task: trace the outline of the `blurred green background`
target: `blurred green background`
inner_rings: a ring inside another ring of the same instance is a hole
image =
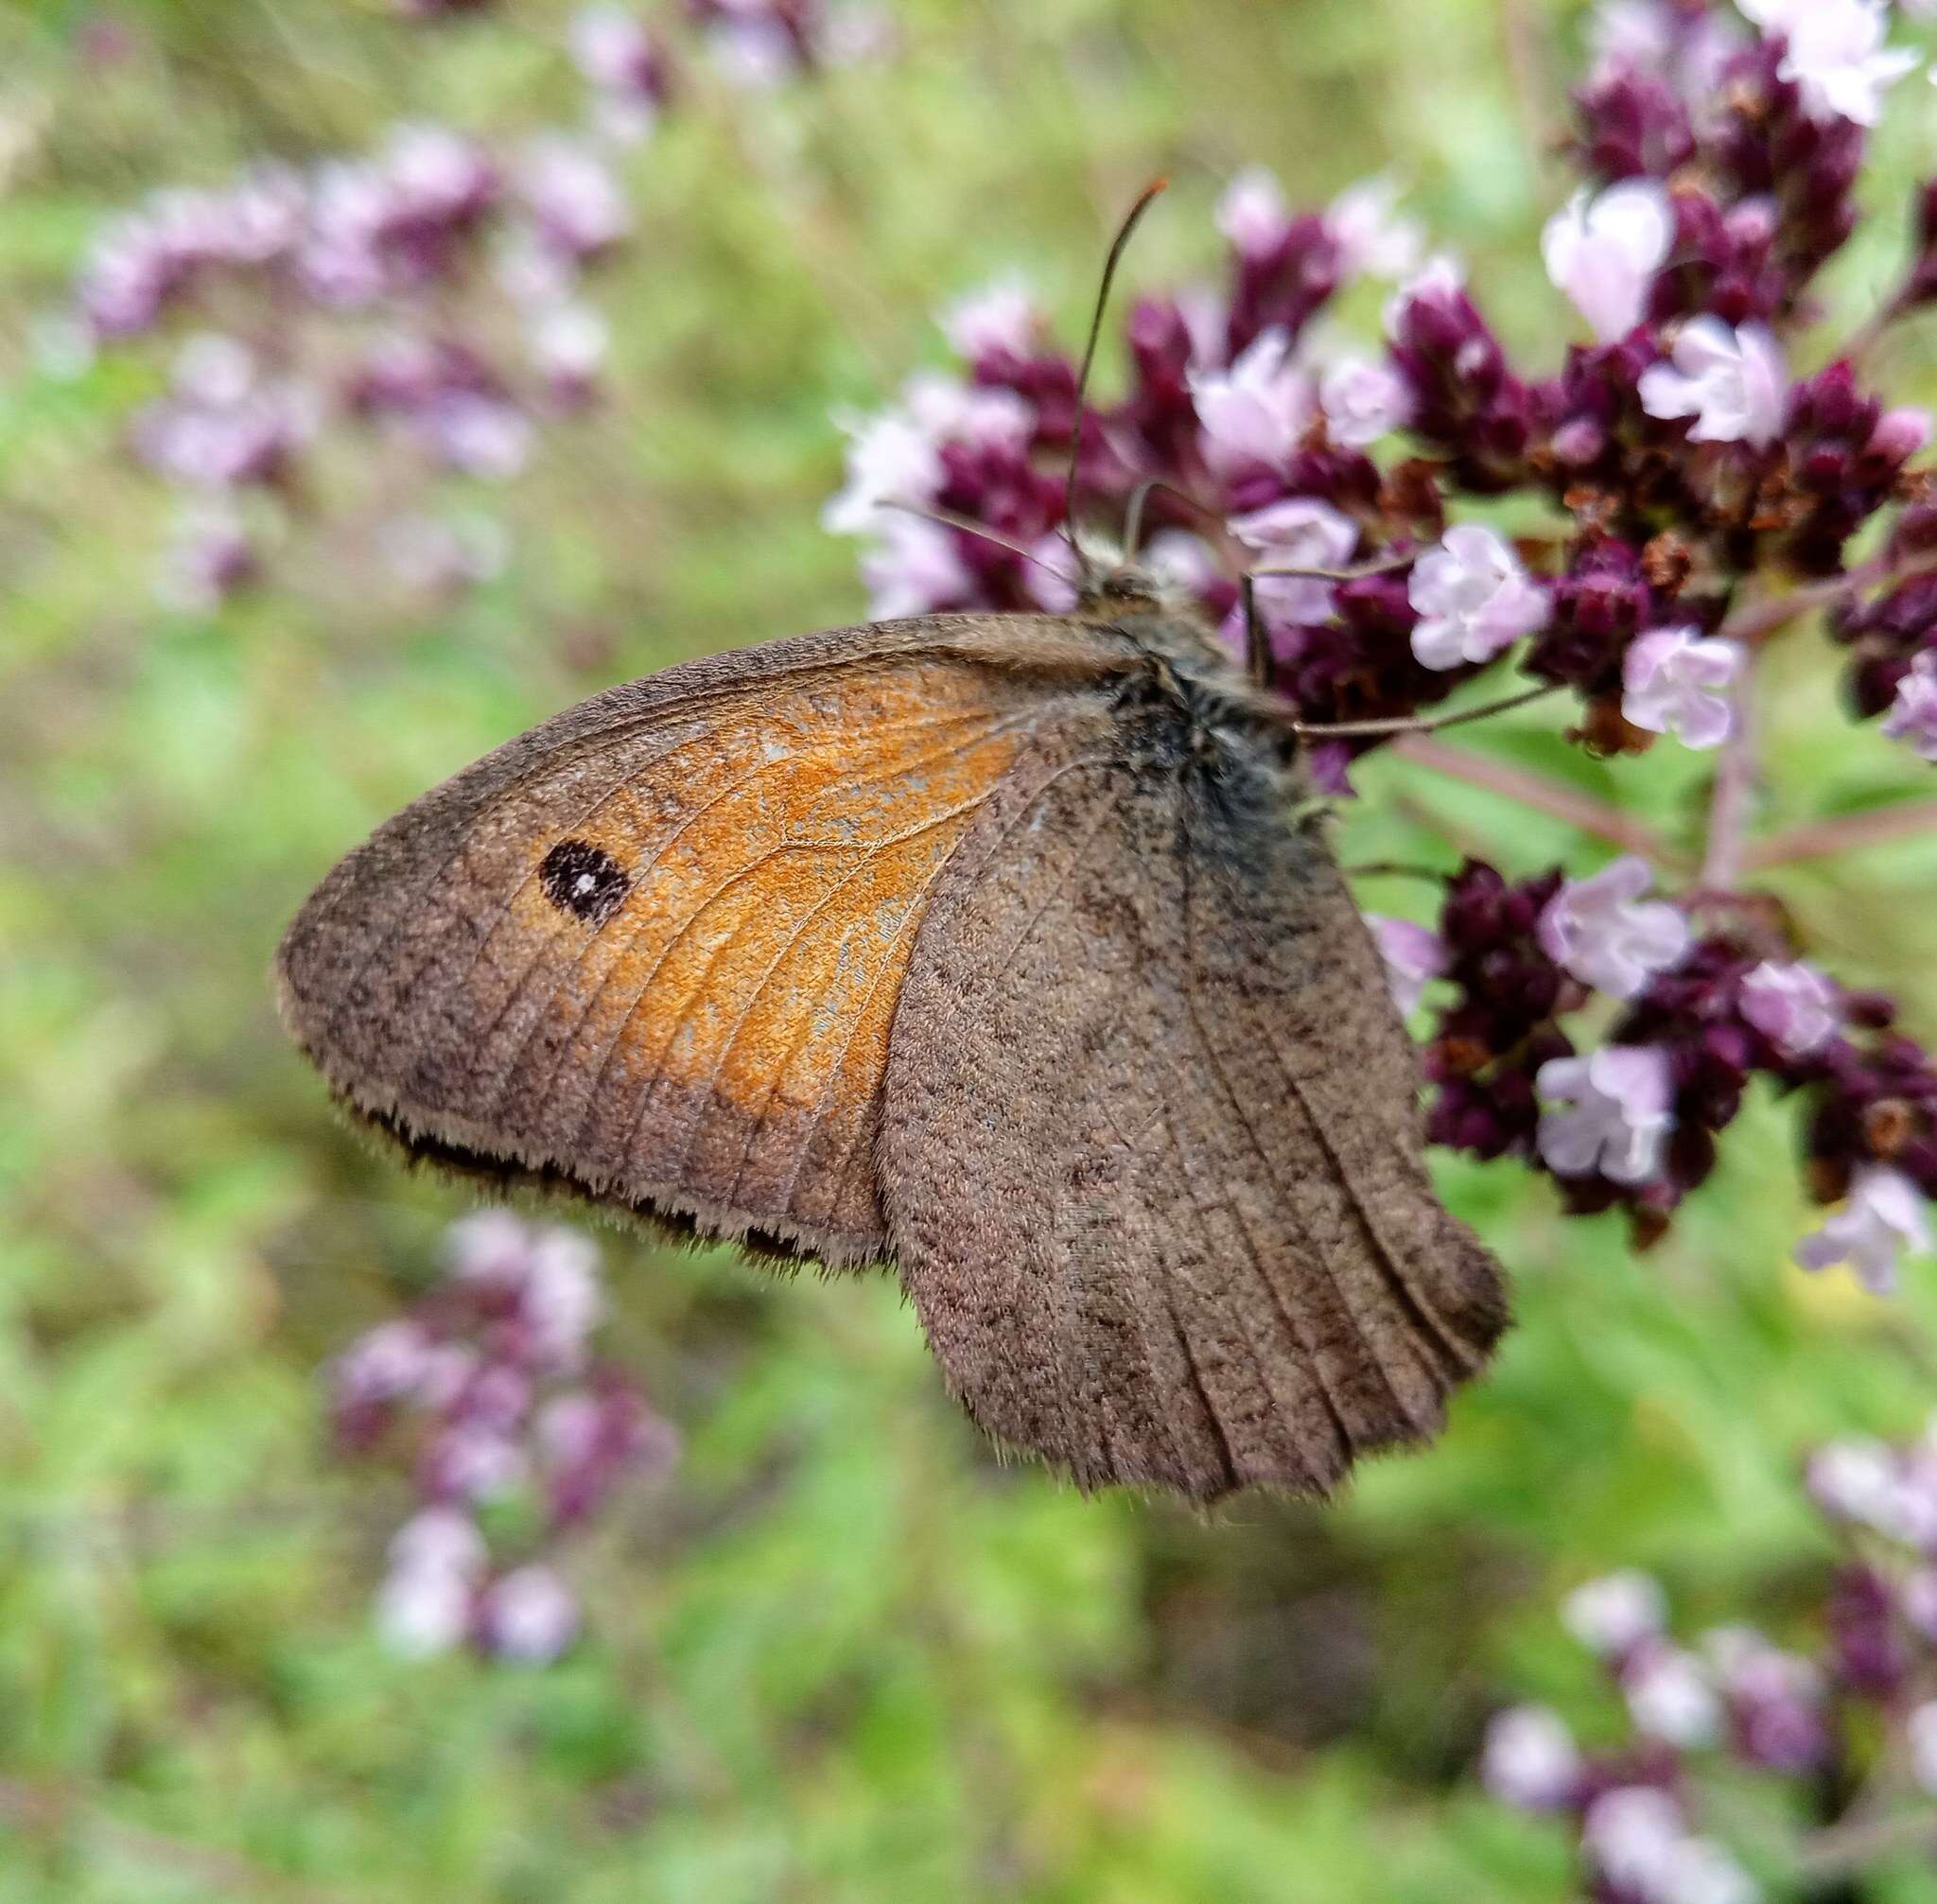
[[[492,501],[515,536],[505,576],[438,611],[373,574],[352,478],[264,592],[205,617],[151,605],[167,502],[116,447],[161,359],[118,352],[72,376],[32,344],[102,218],[161,183],[223,181],[251,157],[357,149],[404,117],[513,134],[577,111],[560,6],[514,4],[436,29],[365,4],[199,0],[100,9],[15,1],[0,27],[0,1903],[158,1904],[181,1898],[1126,1903],[1562,1898],[1572,1887],[1563,1840],[1480,1797],[1469,1773],[1486,1714],[1507,1697],[1549,1698],[1592,1739],[1616,1716],[1551,1610],[1565,1588],[1618,1563],[1656,1568],[1689,1619],[1784,1618],[1823,1560],[1793,1479],[1799,1451],[1828,1433],[1911,1431],[1937,1397],[1937,1280],[1885,1304],[1785,1266],[1806,1220],[1785,1109],[1758,1101],[1672,1239],[1637,1261],[1613,1220],[1570,1224],[1519,1169],[1447,1166],[1445,1190],[1515,1272],[1519,1328],[1433,1451],[1377,1466],[1333,1510],[1247,1501],[1206,1518],[996,1465],[944,1397],[908,1311],[886,1282],[769,1281],[720,1251],[686,1256],[606,1233],[615,1349],[688,1436],[689,1455],[576,1556],[590,1637],[548,1669],[393,1659],[373,1637],[367,1605],[404,1494],[330,1461],[315,1370],[422,1283],[463,1195],[365,1152],[277,1031],[264,974],[280,926],[331,861],[409,797],[528,724],[599,687],[707,650],[857,618],[852,551],[817,526],[841,464],[834,409],[876,403],[940,348],[928,313],[998,271],[1020,265],[1075,333],[1114,218],[1154,170],[1177,182],[1132,256],[1131,284],[1185,277],[1217,255],[1209,207],[1230,170],[1263,161],[1312,201],[1390,168],[1516,344],[1550,362],[1570,327],[1534,241],[1566,184],[1543,149],[1581,26],[1573,7],[1475,0],[923,0],[899,8],[900,56],[769,96],[734,94],[698,74],[660,133],[627,161],[638,231],[599,288],[616,333],[612,398]],[[1839,976],[1900,993],[1914,1029],[1937,1035],[1937,846],[1912,843],[1771,878]],[[1917,791],[1913,760],[1843,725],[1827,649],[1805,640],[1773,671],[1768,710],[1771,820],[1831,813]],[[1592,865],[1597,848],[1492,797],[1389,760],[1365,772],[1346,857]],[[1700,820],[1701,762],[1589,763],[1527,719],[1460,740],[1622,799],[1685,840]],[[1832,308],[1862,312],[1899,254],[1899,205],[1937,155],[1922,83],[1887,130],[1867,191],[1880,215],[1831,274]],[[1897,400],[1937,399],[1937,353],[1913,333],[1883,361]],[[1937,1898],[1937,1882],[1906,1870],[1876,1896]]]

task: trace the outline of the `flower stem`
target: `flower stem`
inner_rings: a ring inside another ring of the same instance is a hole
[[[1462,748],[1449,745],[1429,735],[1412,734],[1396,739],[1393,749],[1402,757],[1430,770],[1523,804],[1623,849],[1639,853],[1663,867],[1685,867],[1685,857],[1669,847],[1654,830],[1609,803],[1535,773]]]
[[[1412,716],[1326,724],[1293,723],[1293,731],[1305,738],[1352,738],[1428,733],[1478,721],[1523,707],[1560,691],[1558,684],[1544,684],[1475,707],[1438,716]]]

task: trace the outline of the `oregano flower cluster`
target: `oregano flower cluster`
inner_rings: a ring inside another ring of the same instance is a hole
[[[1690,1641],[1676,1637],[1666,1591],[1651,1575],[1631,1568],[1580,1585],[1561,1609],[1568,1633],[1593,1655],[1616,1701],[1612,1723],[1604,1713],[1587,1743],[1550,1705],[1519,1703],[1497,1712],[1488,1727],[1478,1773],[1487,1789],[1506,1805],[1563,1822],[1577,1846],[1584,1893],[1598,1904],[1754,1904],[1768,1898],[1849,1896],[1892,1856],[1928,1860],[1937,1772],[1937,1442],[1928,1433],[1905,1446],[1855,1438],[1822,1446],[1807,1459],[1805,1483],[1828,1544],[1828,1557],[1796,1583],[1804,1609],[1780,1640],[1741,1620],[1717,1624]]]
[[[1312,726],[1308,763],[1321,791],[1349,793],[1352,762],[1483,676],[1509,699],[1543,700],[1575,743],[1605,759],[1678,746],[1714,757],[1716,800],[1701,880],[1658,895],[1656,868],[1631,852],[1590,878],[1469,864],[1442,882],[1434,925],[1375,920],[1403,1004],[1425,1003],[1433,1136],[1478,1157],[1515,1156],[1554,1178],[1570,1211],[1625,1210],[1645,1245],[1717,1165],[1719,1140],[1757,1075],[1799,1102],[1808,1192],[1832,1212],[1797,1252],[1808,1267],[1846,1261],[1880,1288],[1904,1250],[1927,1249],[1937,1181],[1937,1074],[1885,999],[1852,992],[1805,956],[1779,907],[1742,885],[1742,836],[1755,773],[1750,708],[1758,656],[1778,637],[1837,643],[1847,711],[1920,758],[1937,760],[1937,483],[1925,461],[1931,419],[1875,387],[1868,362],[1880,331],[1937,299],[1937,182],[1905,211],[1914,241],[1905,276],[1856,336],[1822,339],[1817,277],[1856,229],[1856,188],[1872,127],[1920,63],[1883,0],[1606,0],[1591,21],[1591,71],[1575,95],[1566,153],[1580,183],[1544,226],[1543,262],[1580,329],[1558,366],[1516,361],[1486,316],[1486,288],[1426,241],[1381,180],[1302,212],[1259,169],[1233,179],[1217,205],[1227,255],[1219,283],[1143,295],[1123,322],[1127,389],[1076,419],[1076,369],[1025,283],[1006,278],[946,308],[940,323],[959,367],[917,375],[881,413],[848,420],[847,477],[825,522],[858,538],[874,613],[1069,606],[1075,567],[1063,533],[1063,477],[1074,447],[1078,533],[1091,542],[1135,521],[1135,561],[1196,600],[1236,654],[1247,639],[1240,579],[1251,576],[1273,685]],[[1365,278],[1387,282],[1383,340],[1354,339],[1335,321],[1339,291]],[[1509,519],[1563,526],[1514,536]]]
[[[572,1542],[613,1502],[620,1486],[662,1474],[678,1457],[678,1436],[617,1364],[593,1357],[590,1344],[604,1310],[595,1245],[575,1231],[529,1224],[506,1211],[484,1211],[451,1227],[439,1274],[408,1311],[359,1336],[326,1371],[336,1447],[345,1460],[387,1463],[409,1476],[414,1509],[389,1542],[389,1566],[375,1604],[379,1634],[397,1652],[419,1658],[465,1645],[488,1657],[539,1664],[559,1656],[578,1635],[581,1614],[564,1558]]]
[[[464,589],[499,572],[509,540],[489,498],[538,455],[545,434],[602,397],[611,336],[595,296],[598,276],[633,240],[629,158],[678,95],[669,36],[621,7],[593,6],[573,17],[556,52],[582,80],[580,121],[506,139],[426,121],[396,125],[373,148],[302,166],[264,160],[223,185],[159,188],[105,225],[80,269],[71,314],[44,331],[50,361],[77,370],[102,350],[150,358],[166,388],[132,417],[126,446],[178,497],[176,527],[156,581],[166,605],[204,612],[257,580],[339,488],[324,472],[333,448],[380,449],[386,476],[375,540],[401,585],[428,595]],[[683,23],[732,82],[763,88],[887,51],[891,40],[876,13],[801,0],[728,7],[693,1]],[[465,6],[406,4],[399,10],[422,20],[487,10],[471,0]]]

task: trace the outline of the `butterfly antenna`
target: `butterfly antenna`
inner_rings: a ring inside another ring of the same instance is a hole
[[[1113,281],[1122,257],[1147,207],[1168,187],[1168,179],[1160,177],[1145,188],[1125,217],[1112,242],[1105,263],[1078,375],[1064,499],[1062,533],[1086,582],[1092,572],[1074,533],[1074,515],[1087,392]]]
[[[880,508],[906,515],[982,539],[1013,554],[1041,569],[1067,585],[1069,578],[1027,546],[997,532],[969,516],[951,511],[889,499],[879,503]]]

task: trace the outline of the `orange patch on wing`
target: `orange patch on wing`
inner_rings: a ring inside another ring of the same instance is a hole
[[[554,1109],[603,1155],[635,1153],[660,1115],[691,1130],[686,1163],[722,1199],[767,1164],[784,1173],[806,1129],[818,1169],[842,1173],[871,1137],[866,1121],[884,1073],[891,1019],[932,883],[962,831],[1015,759],[1025,715],[977,673],[934,665],[850,674],[775,691],[754,718],[702,722],[672,737],[661,765],[576,829],[532,842],[532,862],[567,837],[607,853],[631,881],[623,904],[589,935],[529,882],[512,906],[517,937],[585,937],[567,982],[542,1006],[542,1038],[556,1051]],[[721,1129],[691,1119],[695,1091],[732,1109]]]

